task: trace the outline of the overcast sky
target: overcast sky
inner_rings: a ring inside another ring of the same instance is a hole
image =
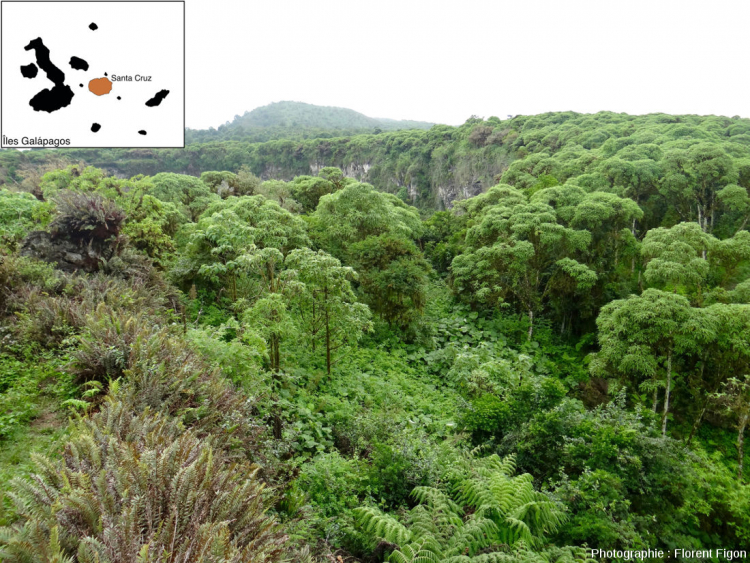
[[[511,0],[376,0],[187,0],[187,126],[197,128],[216,126],[245,111],[274,101],[289,100],[351,108],[370,116],[460,124],[473,114],[485,117],[567,110],[590,112],[606,110],[636,114],[659,112],[750,116],[749,32],[750,1],[746,0]]]
[[[473,114],[484,117],[566,110],[589,112],[604,110],[636,114],[659,112],[750,116],[750,76],[748,72],[750,0],[452,0],[187,0],[187,126],[194,128],[217,126],[239,114],[274,101],[289,100],[350,108],[371,116],[460,124]]]

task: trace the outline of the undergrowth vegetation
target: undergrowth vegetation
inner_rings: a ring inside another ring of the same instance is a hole
[[[750,236],[746,230],[750,211],[750,127],[744,120],[690,117],[552,114],[501,121],[472,119],[460,129],[397,133],[380,138],[403,157],[397,172],[425,189],[460,152],[499,168],[489,189],[446,210],[423,217],[404,194],[386,193],[330,167],[286,181],[258,179],[256,156],[198,177],[166,172],[120,179],[78,164],[24,177],[20,190],[0,191],[0,560],[10,562],[342,562],[589,562],[590,549],[741,548],[750,540],[750,496],[744,440],[750,411]],[[348,150],[370,151],[355,137]]]

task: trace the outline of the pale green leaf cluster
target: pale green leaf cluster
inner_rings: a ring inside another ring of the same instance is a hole
[[[526,551],[528,545],[543,553],[548,539],[566,520],[566,516],[558,502],[534,489],[531,476],[527,474],[514,476],[515,463],[512,457],[501,459],[495,455],[485,458],[458,458],[445,469],[451,493],[432,487],[416,487],[411,495],[420,503],[407,513],[403,522],[370,506],[355,510],[359,524],[368,534],[394,545],[388,560],[393,563],[414,562],[420,561],[453,562],[525,561],[534,555]]]

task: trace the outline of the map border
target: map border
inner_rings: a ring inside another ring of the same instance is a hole
[[[182,145],[172,146],[73,146],[62,147],[72,149],[107,149],[111,148],[124,149],[173,149],[185,148],[186,132],[186,0],[63,0],[59,1],[49,0],[0,0],[0,19],[3,23],[2,8],[5,3],[32,3],[36,4],[47,3],[61,4],[66,3],[145,3],[149,4],[160,3],[182,3],[183,25],[183,124],[182,128],[183,136]],[[0,142],[0,149],[14,149],[35,150],[61,147],[38,147],[3,146]],[[3,111],[2,102],[3,98],[2,91],[2,76],[0,72],[0,136],[2,132],[2,121]],[[2,61],[2,47],[0,43],[0,64]]]

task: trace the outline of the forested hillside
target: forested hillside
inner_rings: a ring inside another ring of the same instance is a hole
[[[735,549],[715,561],[743,560],[750,540],[749,454],[744,444],[750,409],[750,120],[719,117],[558,113],[499,120],[473,118],[459,126],[324,139],[194,144],[184,150],[4,151],[0,216],[0,561],[138,561],[554,563],[593,561],[589,549]]]
[[[278,139],[302,139],[325,138],[408,129],[428,129],[434,124],[423,122],[371,118],[350,109],[320,106],[298,102],[283,101],[260,107],[235,118],[216,129],[202,130],[187,129],[185,141],[189,144],[220,140],[233,140],[249,142],[261,142]]]

